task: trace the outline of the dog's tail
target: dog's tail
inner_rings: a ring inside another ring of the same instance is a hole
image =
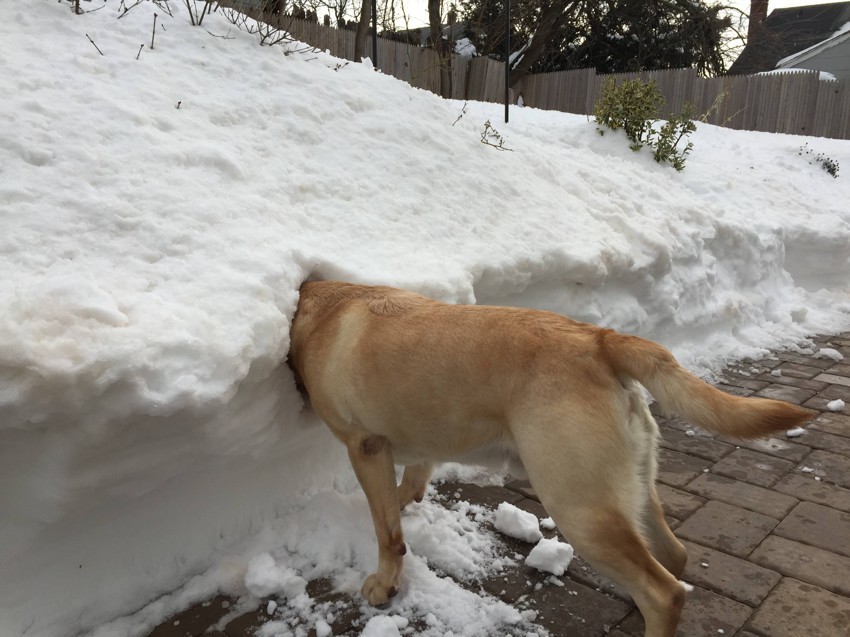
[[[642,338],[605,330],[600,335],[601,353],[616,374],[637,380],[647,388],[667,414],[675,414],[711,432],[725,434],[741,438],[756,438],[798,426],[811,418],[811,414],[803,408],[777,400],[761,398],[742,398],[725,393],[699,379],[679,365],[670,352],[662,346]]]

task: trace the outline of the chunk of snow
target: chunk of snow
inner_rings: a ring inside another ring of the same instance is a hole
[[[548,539],[543,538],[539,541],[529,554],[525,561],[527,565],[542,571],[551,573],[556,576],[562,576],[567,569],[573,557],[574,551],[571,545],[560,541],[556,538]]]
[[[400,637],[399,629],[396,623],[391,617],[381,615],[370,618],[361,633],[361,637]]]
[[[836,399],[827,403],[826,408],[828,410],[834,412],[842,411],[845,406],[845,402],[841,399]]]
[[[495,528],[506,535],[529,543],[536,542],[543,537],[537,516],[506,502],[502,502],[498,507],[495,514],[494,523]]]
[[[552,517],[548,517],[540,521],[540,527],[546,530],[553,530],[557,527]]]
[[[782,376],[782,371],[779,369],[775,369],[770,372],[771,376],[780,377]]]
[[[815,354],[815,358],[826,359],[830,359],[836,361],[840,361],[844,359],[844,357],[842,353],[832,348],[822,348]]]
[[[315,631],[317,637],[330,637],[332,634],[332,629],[330,625],[324,619],[318,618],[315,624]]]
[[[805,429],[801,427],[796,427],[786,431],[786,437],[792,438],[801,436],[805,433]]]
[[[294,598],[305,592],[307,581],[290,568],[278,566],[274,558],[268,553],[263,553],[252,558],[248,565],[248,570],[245,576],[245,586],[254,597],[266,597],[270,595],[282,595],[288,598]]]

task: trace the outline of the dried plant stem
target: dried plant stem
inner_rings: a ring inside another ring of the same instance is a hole
[[[100,50],[92,39],[88,34],[85,34],[86,36],[93,45],[101,55],[102,56],[104,55],[102,51]]]

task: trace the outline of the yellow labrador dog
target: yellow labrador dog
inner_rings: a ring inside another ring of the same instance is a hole
[[[805,410],[780,401],[730,396],[696,378],[680,366],[666,349],[648,340],[577,322],[553,313],[519,308],[449,305],[398,289],[323,281],[303,283],[291,331],[290,364],[316,411],[347,448],[351,463],[369,502],[379,546],[378,570],[367,578],[361,592],[371,605],[385,604],[398,590],[405,546],[400,525],[400,509],[423,496],[435,461],[481,462],[489,458],[514,458],[522,467],[561,532],[590,563],[624,585],[645,617],[647,637],[674,637],[686,592],[678,580],[686,563],[686,551],[667,526],[655,487],[657,428],[638,382],[648,389],[666,412],[677,414],[709,431],[750,438],[797,426],[810,416]],[[396,486],[394,464],[406,465],[400,486]]]

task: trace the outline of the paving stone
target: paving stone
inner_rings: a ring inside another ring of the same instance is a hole
[[[438,495],[452,502],[460,500],[482,505],[492,508],[497,508],[504,500],[513,504],[525,498],[523,495],[512,490],[501,487],[482,487],[478,485],[453,482],[437,483],[435,487]]]
[[[820,359],[800,354],[789,352],[782,352],[777,354],[777,357],[782,361],[793,363],[804,366],[824,369],[832,366],[836,362],[829,359]]]
[[[823,390],[828,386],[828,382],[821,381],[789,375],[764,373],[757,378],[768,383],[785,385],[793,387],[815,391],[815,392]]]
[[[850,388],[837,385],[829,385],[826,389],[802,403],[803,407],[824,411],[830,411],[827,404],[839,398],[845,402],[845,406],[842,411],[837,413],[850,413],[849,409],[847,405],[850,404]]]
[[[256,632],[261,626],[270,621],[270,619],[263,607],[247,612],[235,618],[225,625],[224,630],[225,634],[229,637],[253,637]]]
[[[698,509],[706,502],[705,498],[662,484],[658,484],[656,488],[665,514],[680,520],[686,519]]]
[[[777,536],[770,536],[748,557],[751,561],[795,579],[819,586],[835,593],[850,596],[850,558]]]
[[[845,403],[850,402],[850,386],[846,386],[841,384],[829,384],[822,390],[817,393],[818,397],[824,398],[830,400],[842,399]]]
[[[789,461],[746,449],[739,449],[732,453],[712,467],[711,472],[726,476],[763,487],[770,487],[784,475],[794,468],[794,463]]]
[[[569,578],[595,590],[615,597],[624,601],[632,601],[625,588],[611,580],[597,571],[579,555],[577,553],[569,564],[568,571]]]
[[[688,582],[713,591],[721,595],[752,606],[757,606],[781,579],[781,575],[774,571],[712,549],[685,541],[684,545],[688,553],[688,562],[682,579]]]
[[[813,380],[829,384],[840,385],[850,387],[850,375],[842,376],[836,375],[832,373],[824,373],[815,377]]]
[[[847,356],[845,356],[845,361],[839,364],[835,365],[831,367],[826,370],[828,373],[844,377],[850,377],[850,364],[847,364]]]
[[[787,475],[775,485],[773,489],[800,499],[824,505],[850,513],[850,490],[849,490],[814,479],[811,474],[792,473]]]
[[[531,485],[530,481],[526,479],[520,480],[513,480],[505,484],[505,488],[520,494],[523,497],[531,498],[539,501],[539,498]]]
[[[362,629],[360,627],[364,620],[363,608],[361,599],[356,599],[348,594],[334,591],[333,582],[327,579],[322,580],[315,580],[308,583],[307,592],[318,604],[333,604],[332,612],[333,620],[329,623],[333,635],[359,635]],[[316,637],[315,629],[309,629],[307,637]],[[316,586],[317,582],[320,586]]]
[[[683,486],[712,466],[711,462],[660,447],[658,455],[658,481],[671,486]]]
[[[752,361],[749,359],[745,359],[748,365],[752,367],[772,369],[782,364],[782,361],[776,357],[769,358],[763,358],[756,360]]]
[[[774,383],[756,392],[756,396],[781,400],[800,405],[814,396],[817,393],[813,390]]]
[[[542,626],[555,635],[582,637],[599,637],[605,634],[634,608],[633,604],[614,598],[572,581],[564,579],[564,587],[559,587],[551,584],[531,593],[523,604],[538,612],[535,623]]]
[[[205,631],[230,611],[234,599],[223,596],[217,596],[211,600],[200,603],[188,609],[169,618],[151,632],[147,637],[196,637]]]
[[[840,436],[818,430],[811,428],[807,428],[806,433],[798,439],[811,448],[828,451],[850,457],[850,437]],[[802,457],[796,461],[802,460]]]
[[[778,519],[782,519],[799,501],[794,497],[716,474],[703,474],[687,485],[687,489],[704,497],[711,500],[716,500]]]
[[[753,608],[699,587],[695,586],[688,594],[676,635],[680,637],[732,636],[744,625],[753,612]],[[644,637],[644,622],[642,617],[636,609],[616,628],[630,637]]]
[[[696,435],[695,431],[689,430],[683,431],[664,427],[661,431],[660,447],[699,457],[713,462],[717,461],[734,451],[734,445],[717,441],[711,438]],[[687,431],[692,431],[692,435],[688,435]]]
[[[850,513],[840,511],[821,505],[808,502],[801,502],[775,529],[774,534],[789,539],[837,553],[846,557],[850,557]]]
[[[823,396],[813,396],[801,405],[807,409],[816,409],[819,411],[830,411],[827,407],[828,404],[832,402],[835,398],[827,398]],[[850,413],[850,407],[846,406],[838,413]],[[847,403],[846,399],[844,402]]]
[[[741,448],[745,448],[795,462],[802,460],[812,450],[804,443],[790,442],[789,440],[780,438],[774,438],[746,440],[723,435],[725,436],[718,436],[717,440],[733,444]],[[793,440],[801,440],[799,437]]]
[[[778,368],[781,372],[782,376],[789,377],[794,377],[807,379],[811,379],[824,372],[825,367],[814,366],[805,364],[801,364],[783,361]]]
[[[739,557],[746,557],[774,528],[779,521],[768,516],[716,501],[710,501],[677,528],[675,534],[684,539]]]
[[[657,421],[662,434],[666,429],[670,429],[683,432],[692,431],[697,436],[707,438],[715,438],[716,434],[707,431],[693,424],[678,418],[669,418],[669,419],[657,417]]]
[[[738,387],[724,383],[718,383],[716,387],[727,393],[738,396],[745,397],[751,396],[756,392],[754,390]]]
[[[730,373],[732,374],[727,373],[724,377],[725,384],[730,386],[742,388],[754,391],[758,391],[767,387],[771,383],[768,381],[758,380],[755,375],[749,377],[740,374]]]
[[[846,489],[850,487],[850,462],[846,456],[821,450],[815,450],[810,453],[800,464],[798,468],[802,470],[803,467],[809,468],[813,470],[814,475],[829,483],[837,485]]]
[[[507,568],[501,573],[489,576],[481,581],[481,589],[509,604],[515,604],[519,599],[532,593],[536,585],[542,585],[550,576],[521,562],[515,567]],[[524,552],[527,556],[528,549]]]
[[[847,628],[850,624],[850,600],[815,586],[790,578],[785,578],[776,587],[746,625],[746,628],[759,634],[771,637],[836,637],[847,635]]]
[[[832,412],[827,412],[819,415],[808,425],[808,428],[829,433],[840,436],[850,437],[850,415],[846,415]]]

